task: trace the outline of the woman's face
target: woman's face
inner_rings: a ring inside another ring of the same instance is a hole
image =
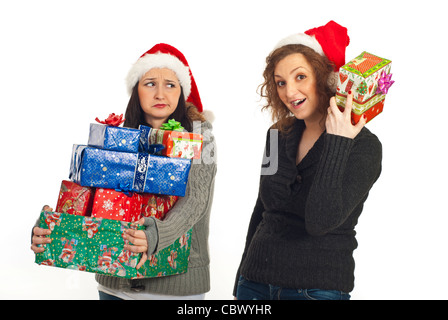
[[[152,125],[156,123],[164,123],[172,113],[176,110],[181,92],[181,87],[174,71],[166,68],[153,68],[143,75],[138,86],[138,93],[141,106],[144,113],[146,122]]]
[[[312,68],[302,53],[295,53],[287,56],[278,62],[274,71],[274,76],[277,87],[277,92],[281,100],[285,105],[294,115],[297,119],[301,119],[309,121],[319,121],[321,116],[318,110],[318,99],[316,87],[316,79]]]

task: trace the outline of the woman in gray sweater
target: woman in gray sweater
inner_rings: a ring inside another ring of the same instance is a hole
[[[151,255],[169,246],[192,228],[191,246],[187,273],[165,277],[129,280],[105,275],[96,275],[100,295],[100,299],[203,299],[206,292],[210,290],[209,260],[208,243],[210,213],[212,204],[216,171],[215,144],[211,124],[205,119],[200,98],[195,81],[183,54],[175,48],[166,44],[157,44],[140,57],[130,70],[126,80],[130,99],[126,110],[124,127],[137,128],[142,125],[158,128],[169,119],[175,118],[188,131],[202,134],[204,139],[201,159],[192,160],[185,196],[180,198],[162,221],[154,218],[144,218],[140,221],[147,227],[142,231],[129,230],[126,236],[134,245],[127,248],[142,255],[141,264]],[[33,230],[32,251],[37,252],[43,251],[37,245],[49,241],[44,237],[49,231],[36,227]]]
[[[353,252],[357,246],[355,235],[355,227],[370,189],[380,175],[381,170],[382,148],[378,138],[366,129],[364,117],[354,126],[351,121],[351,111],[353,94],[349,94],[345,109],[342,113],[337,107],[334,96],[338,69],[345,63],[345,48],[350,43],[346,28],[331,21],[327,25],[292,36],[280,42],[267,59],[267,65],[264,73],[265,81],[262,88],[276,123],[268,133],[266,144],[266,153],[274,170],[262,170],[259,187],[259,194],[250,222],[243,256],[236,277],[234,293],[237,299],[247,300],[286,299],[349,299],[354,285],[354,267]]]

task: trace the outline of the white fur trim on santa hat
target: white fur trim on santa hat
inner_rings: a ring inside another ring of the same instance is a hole
[[[151,69],[156,68],[168,68],[175,72],[181,86],[186,100],[191,92],[191,81],[189,67],[184,65],[179,59],[172,55],[159,52],[155,54],[147,54],[140,58],[131,68],[126,78],[126,84],[129,95],[132,93],[132,90],[136,83],[139,82],[142,76]]]
[[[301,44],[307,46],[311,48],[318,53],[322,55],[324,55],[324,53],[321,46],[314,36],[310,36],[306,34],[298,33],[300,34],[294,34],[281,40],[274,48],[274,50],[287,45],[294,44]]]

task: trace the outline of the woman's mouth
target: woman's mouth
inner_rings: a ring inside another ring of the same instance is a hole
[[[302,98],[304,99],[298,99],[291,102],[292,106],[297,109],[298,108],[299,108],[301,104],[303,104],[304,101],[305,103],[306,98]]]
[[[162,108],[166,107],[166,104],[155,104],[157,105],[153,105],[153,107],[158,108]]]

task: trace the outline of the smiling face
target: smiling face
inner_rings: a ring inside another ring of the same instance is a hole
[[[294,115],[297,119],[301,119],[307,121],[319,121],[322,116],[318,109],[319,100],[317,95],[316,84],[316,80],[313,69],[302,53],[295,53],[287,56],[278,62],[274,71],[274,75],[278,96],[284,104]]]
[[[138,85],[138,93],[141,107],[144,113],[146,122],[155,127],[157,123],[164,123],[172,113],[176,110],[181,93],[182,90],[176,75],[172,70],[165,68],[153,68],[143,75]]]

